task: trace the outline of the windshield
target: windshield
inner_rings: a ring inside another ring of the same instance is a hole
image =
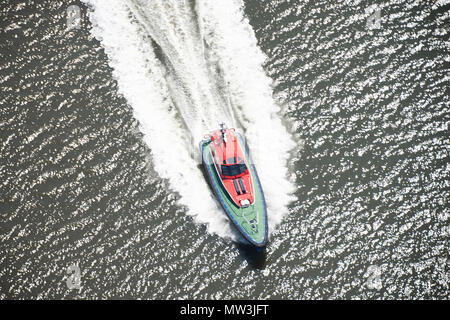
[[[247,169],[247,167],[243,161],[239,162],[241,163],[233,164],[225,164],[221,165],[221,167],[222,175],[227,176],[235,176],[240,174],[246,171]]]

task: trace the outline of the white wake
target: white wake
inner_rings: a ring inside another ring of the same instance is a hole
[[[181,195],[180,203],[186,206],[197,222],[208,224],[208,231],[222,236],[237,239],[225,215],[218,207],[198,166],[199,160],[195,153],[198,143],[205,133],[215,130],[220,122],[243,130],[259,174],[266,198],[270,231],[288,212],[287,206],[293,199],[294,186],[287,178],[288,171],[287,167],[288,153],[295,145],[278,115],[280,109],[272,98],[271,79],[266,76],[262,67],[265,57],[259,49],[252,29],[243,13],[243,5],[240,1],[176,0],[125,0],[121,1],[83,0],[90,8],[91,32],[101,43],[105,50],[121,93],[132,107],[148,145],[151,149],[154,167],[161,177],[168,180],[172,189]]]

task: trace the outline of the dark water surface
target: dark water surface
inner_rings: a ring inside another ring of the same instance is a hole
[[[244,0],[242,9],[255,33],[257,45],[267,57],[263,67],[273,81],[274,100],[284,107],[280,117],[289,119],[302,144],[285,164],[296,186],[296,200],[288,205],[289,213],[273,226],[266,252],[258,255],[245,245],[211,231],[211,225],[197,222],[189,203],[180,203],[180,196],[155,163],[151,152],[155,142],[147,143],[132,108],[137,104],[125,84],[127,76],[111,67],[111,51],[105,53],[106,36],[92,35],[88,8],[84,3],[59,1],[6,1],[0,3],[0,298],[76,298],[219,299],[223,298],[334,299],[448,299],[449,215],[448,202],[449,178],[448,15],[449,1],[306,1]],[[69,5],[80,7],[81,27],[67,30],[66,11]],[[146,10],[143,1],[122,1],[136,12]],[[79,289],[70,274],[79,270],[81,281]],[[227,51],[210,44],[203,49],[219,53]],[[162,52],[177,66],[172,51]],[[198,9],[196,1],[185,1],[187,7]],[[189,19],[203,15],[195,9]]]

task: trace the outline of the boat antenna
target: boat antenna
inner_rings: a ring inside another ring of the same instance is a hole
[[[226,143],[227,142],[226,139],[226,129],[225,129],[226,127],[225,122],[224,124],[223,122],[219,124],[221,128],[221,130],[220,130],[222,134],[223,141]]]

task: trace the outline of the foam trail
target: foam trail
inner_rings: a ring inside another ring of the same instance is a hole
[[[104,47],[121,93],[132,107],[135,117],[139,120],[145,141],[151,149],[155,169],[161,177],[168,180],[172,189],[181,195],[180,203],[185,205],[198,222],[208,224],[208,230],[223,237],[238,238],[230,227],[225,215],[214,201],[198,165],[198,160],[192,152],[204,134],[216,128],[222,120],[230,126],[244,129],[265,192],[271,230],[287,212],[287,205],[292,199],[293,186],[286,177],[288,152],[294,144],[277,114],[279,109],[272,99],[271,82],[262,69],[264,56],[257,46],[255,37],[248,21],[243,20],[242,3],[226,1],[215,2],[207,1],[163,1],[127,0],[111,3],[101,0],[84,0],[91,8],[90,18],[93,26],[91,31]],[[206,193],[211,198],[205,199]]]

